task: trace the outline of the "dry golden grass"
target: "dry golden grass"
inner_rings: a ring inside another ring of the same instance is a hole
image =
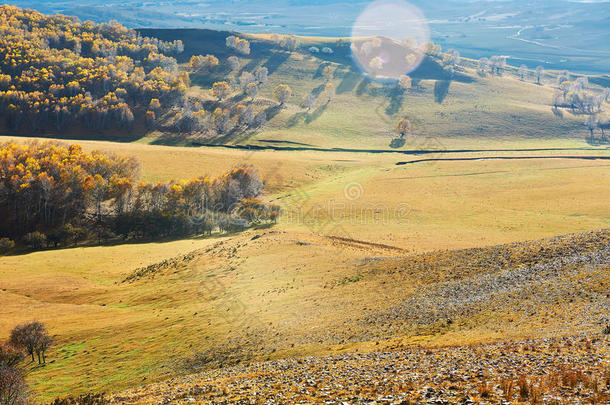
[[[579,266],[575,274],[567,269],[564,278],[543,275],[537,288],[517,278],[516,288],[472,306],[457,304],[458,312],[443,313],[442,307],[419,313],[405,304],[405,298],[430,296],[433,303],[445,302],[435,298],[434,288],[444,288],[454,280],[477,280],[487,274],[496,275],[539,263],[551,263],[559,257],[571,257],[569,252],[592,253],[608,242],[607,232],[549,242],[458,252],[442,252],[401,258],[406,252],[390,247],[303,233],[262,230],[220,239],[41,252],[23,256],[3,258],[0,265],[1,301],[6,314],[0,329],[5,337],[13,323],[36,318],[46,323],[58,341],[49,354],[50,364],[32,369],[29,379],[41,399],[88,391],[114,391],[203,367],[227,366],[240,362],[310,355],[387,350],[407,345],[442,346],[491,342],[587,331],[597,333],[599,295],[610,280],[607,267],[595,271]],[[162,267],[158,273],[130,282],[121,282],[136,268],[178,251],[182,253],[197,248],[192,258],[176,266]],[[582,293],[569,295],[577,284]],[[551,290],[550,300],[543,292]],[[565,304],[558,308],[556,299]]]

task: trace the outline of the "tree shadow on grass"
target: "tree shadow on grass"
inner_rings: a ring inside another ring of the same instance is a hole
[[[255,59],[253,59],[239,69],[239,73],[240,74],[236,75],[236,79],[240,77],[242,73],[247,72],[248,72],[252,73],[259,64],[259,60]]]
[[[317,97],[322,93],[325,88],[325,84],[322,84],[318,86],[311,91],[311,94]]]
[[[267,68],[269,74],[273,74],[285,61],[289,59],[291,53],[285,52],[273,52],[272,54],[263,65],[263,66]]]
[[[332,65],[328,62],[322,62],[318,67],[316,71],[313,76],[313,80],[314,79],[322,78],[322,73],[325,67]]]
[[[358,87],[356,89],[356,95],[359,96],[360,96],[368,92],[368,86],[370,85],[371,81],[369,78],[364,78],[358,85]]]
[[[391,90],[389,95],[390,99],[390,102],[385,111],[387,115],[394,115],[399,112],[402,106],[404,99],[405,93],[404,89],[397,86]]]
[[[357,73],[350,70],[343,74],[342,80],[336,89],[336,94],[342,94],[352,92],[355,88],[361,78],[361,75]]]
[[[297,125],[301,122],[304,121],[309,114],[308,112],[298,112],[300,113],[296,113],[288,120],[287,125],[288,128],[291,128]]]
[[[279,114],[282,109],[282,106],[278,105],[274,106],[271,106],[264,110],[266,115],[267,121],[271,120],[273,118]]]
[[[323,114],[328,107],[329,103],[325,103],[327,104],[322,105],[313,111],[301,112],[295,114],[288,120],[287,127],[291,128],[297,125],[302,122],[307,125],[316,120]]]
[[[305,124],[309,124],[314,121],[318,119],[325,111],[330,103],[326,103],[307,115],[305,118]]]
[[[434,94],[435,102],[441,104],[443,103],[448,94],[451,83],[451,81],[449,80],[437,80],[435,83],[434,90]]]
[[[211,88],[215,82],[224,81],[226,80],[226,76],[224,76],[216,72],[212,74],[205,74],[195,73],[190,76],[191,85],[198,86],[204,89]]]
[[[606,138],[604,139],[595,137],[587,136],[586,140],[587,144],[591,145],[592,146],[605,146],[610,145],[610,138]]]
[[[390,148],[396,149],[400,148],[404,146],[406,142],[404,138],[395,138],[393,139],[392,139],[389,145]]]

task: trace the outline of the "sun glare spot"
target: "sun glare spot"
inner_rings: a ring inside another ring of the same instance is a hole
[[[415,6],[403,0],[379,0],[370,4],[357,19],[352,30],[352,42],[351,47],[352,57],[364,73],[376,79],[397,79],[416,70],[421,63],[425,55],[424,48],[430,37],[430,30],[426,19],[422,12]]]

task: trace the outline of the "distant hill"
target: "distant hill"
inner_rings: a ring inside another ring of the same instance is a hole
[[[511,64],[518,65],[524,63],[533,69],[540,63],[550,69],[565,69],[597,74],[610,72],[608,17],[610,13],[610,3],[589,1],[554,1],[538,0],[531,2],[522,0],[471,2],[450,0],[434,1],[413,0],[413,3],[421,8],[430,23],[433,40],[448,48],[456,48],[464,55],[475,59],[493,54],[507,55]],[[353,24],[359,14],[370,2],[361,0],[348,2],[342,0],[324,1],[296,1],[278,0],[232,1],[210,0],[204,3],[198,2],[165,3],[160,7],[156,2],[88,0],[83,2],[39,0],[10,0],[6,3],[37,9],[46,13],[60,12],[99,22],[115,19],[130,27],[187,28],[202,28],[237,31],[247,33],[275,33],[313,36],[350,37]]]

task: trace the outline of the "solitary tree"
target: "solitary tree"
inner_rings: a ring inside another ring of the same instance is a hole
[[[265,84],[268,78],[268,70],[267,68],[263,66],[264,67],[258,67],[254,72],[254,76],[259,85]]]
[[[544,69],[542,66],[538,66],[535,71],[536,79],[538,85],[542,85],[541,81],[544,74]]]
[[[585,121],[585,125],[590,132],[591,139],[594,135],[594,131],[598,124],[598,120],[596,116],[594,115],[589,115]]]
[[[559,85],[570,80],[570,73],[566,70],[565,70],[561,72],[557,78],[557,82]]]
[[[231,56],[227,58],[227,62],[231,70],[234,71],[240,68],[240,63],[239,59],[235,56]]]
[[[398,132],[401,138],[404,138],[411,130],[411,124],[409,120],[407,119],[400,119],[397,124],[396,128],[396,132]]]
[[[322,75],[327,82],[331,81],[333,77],[334,69],[329,64],[322,69]]]
[[[274,90],[274,95],[280,104],[280,106],[283,106],[287,100],[291,97],[292,93],[292,89],[287,85],[283,84],[279,84]]]
[[[231,88],[227,82],[225,81],[221,81],[223,82],[217,82],[213,84],[213,89],[212,87],[213,95],[216,97],[221,101],[223,100],[230,94]]]
[[[478,69],[481,74],[485,74],[488,68],[489,64],[489,59],[484,57],[480,59],[478,63]]]
[[[607,140],[605,131],[610,128],[610,118],[606,117],[602,118],[598,118],[597,125],[600,129],[602,134],[602,140],[605,141]]]
[[[324,94],[327,100],[327,105],[331,101],[335,93],[335,89],[333,84],[331,82],[327,82],[324,88]]]
[[[253,102],[259,92],[259,88],[257,84],[255,83],[249,83],[247,86],[246,90],[246,94],[251,98]]]
[[[280,41],[280,46],[290,51],[295,51],[300,45],[300,41],[298,37],[290,35],[292,36],[284,36]]]
[[[520,67],[518,72],[520,80],[523,81],[524,81],[527,74],[527,66],[523,64]]]
[[[313,93],[309,93],[304,99],[302,105],[305,108],[309,111],[315,106],[316,101],[316,97]]]
[[[494,73],[497,75],[501,76],[503,72],[504,68],[506,64],[506,57],[504,56],[493,56],[490,60],[490,65],[492,73]]]

